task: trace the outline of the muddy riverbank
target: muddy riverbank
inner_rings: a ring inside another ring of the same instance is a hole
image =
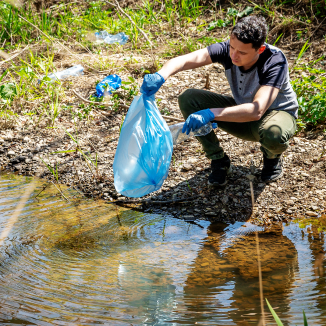
[[[1,168],[25,175],[35,175],[57,182],[47,165],[57,171],[57,179],[61,183],[77,189],[88,197],[101,198],[107,201],[119,201],[119,205],[128,205],[147,212],[165,212],[187,220],[203,219],[223,221],[243,221],[253,217],[257,223],[267,224],[296,217],[317,217],[325,212],[326,202],[326,182],[325,178],[326,164],[326,136],[322,129],[299,134],[291,140],[290,146],[283,156],[285,173],[282,179],[267,186],[259,180],[262,166],[262,155],[259,149],[259,144],[242,141],[218,129],[216,132],[226,153],[230,156],[234,169],[227,186],[221,190],[208,188],[206,180],[209,173],[210,162],[205,157],[198,142],[192,139],[175,146],[169,175],[160,190],[140,200],[130,204],[128,199],[117,193],[114,188],[112,166],[119,135],[119,129],[128,109],[121,107],[112,111],[94,110],[90,112],[87,119],[79,119],[77,112],[72,120],[69,109],[75,105],[83,106],[83,102],[71,92],[67,93],[63,102],[67,109],[61,110],[61,115],[55,128],[48,128],[45,120],[38,124],[32,119],[19,120],[19,124],[0,132],[0,158]],[[204,88],[207,74],[210,76],[211,91],[230,94],[221,66],[211,65],[196,70],[183,72],[171,77],[157,94],[158,104],[162,113],[168,110],[171,116],[182,118],[177,105],[177,96],[187,88]],[[84,70],[85,74],[77,79],[72,77],[64,83],[73,82],[75,90],[85,97],[90,93],[90,85],[102,76]],[[249,181],[248,177],[253,179],[255,198],[254,215],[252,210]],[[77,151],[77,147],[96,161],[97,165],[86,162],[83,156]],[[64,66],[78,64],[77,60],[68,56],[63,63]],[[126,82],[130,75],[129,71],[122,71],[119,76]],[[121,53],[109,59],[123,61],[127,57]],[[140,85],[143,77],[134,74],[135,82]],[[81,60],[96,60],[95,56],[89,57],[81,55]],[[139,61],[147,61],[147,57],[138,57]],[[65,153],[55,153],[61,151],[69,151]]]

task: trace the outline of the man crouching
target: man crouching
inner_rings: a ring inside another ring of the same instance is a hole
[[[224,42],[213,44],[203,49],[172,59],[165,63],[161,70],[154,74],[146,75],[141,88],[141,92],[148,95],[154,94],[171,75],[183,70],[192,69],[217,62],[223,65],[227,79],[231,89],[233,97],[223,95],[208,91],[197,89],[188,89],[179,96],[179,107],[186,121],[182,131],[188,133],[212,121],[218,122],[219,128],[241,139],[260,143],[264,162],[261,176],[262,182],[270,182],[278,179],[283,175],[281,155],[288,147],[290,139],[296,131],[296,120],[298,112],[298,103],[290,82],[288,64],[285,56],[281,50],[265,42],[267,34],[267,25],[264,18],[255,16],[248,16],[238,21],[231,31],[230,39]],[[227,182],[227,175],[231,169],[230,159],[224,152],[214,131],[205,136],[197,137],[211,163],[212,171],[208,178],[208,184],[215,186],[225,186]]]

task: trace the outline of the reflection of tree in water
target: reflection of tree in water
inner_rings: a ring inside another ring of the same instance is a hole
[[[326,282],[325,273],[326,269],[325,250],[325,239],[324,232],[320,232],[317,225],[311,225],[308,229],[307,227],[309,246],[312,254],[315,274],[316,278],[316,284],[315,289],[318,294],[316,299],[317,303],[317,306],[320,310],[321,316],[325,317],[326,315],[325,306],[326,308],[326,295],[325,280]]]
[[[223,251],[221,250],[222,236],[226,236],[225,231],[227,225],[223,224],[210,225],[208,232],[209,236],[206,241],[202,250],[200,251],[186,282],[185,293],[185,300],[188,309],[195,312],[198,320],[198,312],[202,311],[202,319],[210,318],[211,314],[204,314],[210,309],[221,312],[228,311],[228,318],[232,320],[238,325],[247,325],[249,321],[258,321],[260,313],[260,305],[257,258],[256,241],[255,233],[240,235],[234,243]],[[286,313],[289,309],[287,294],[294,280],[294,271],[297,267],[297,252],[293,243],[282,234],[282,226],[280,225],[263,232],[259,232],[260,252],[264,292],[264,296],[272,301],[277,299],[277,304],[286,320]],[[233,285],[232,296],[227,301],[227,307],[226,302],[221,295],[221,288]]]

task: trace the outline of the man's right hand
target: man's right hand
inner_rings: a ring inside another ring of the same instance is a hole
[[[149,74],[145,75],[142,86],[141,85],[140,92],[148,96],[155,94],[163,84],[165,81],[165,79],[157,72],[154,74]]]

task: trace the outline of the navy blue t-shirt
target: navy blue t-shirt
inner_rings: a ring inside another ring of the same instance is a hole
[[[285,56],[281,50],[271,45],[265,43],[266,49],[261,53],[257,62],[249,69],[245,71],[240,67],[233,64],[230,55],[230,47],[229,41],[218,43],[209,46],[208,49],[212,62],[222,64],[225,69],[225,74],[228,80],[234,98],[237,104],[252,103],[255,95],[261,85],[265,85],[278,88],[279,92],[275,100],[267,110],[285,110],[296,118],[298,117],[298,104],[296,95],[290,83],[288,64]]]

